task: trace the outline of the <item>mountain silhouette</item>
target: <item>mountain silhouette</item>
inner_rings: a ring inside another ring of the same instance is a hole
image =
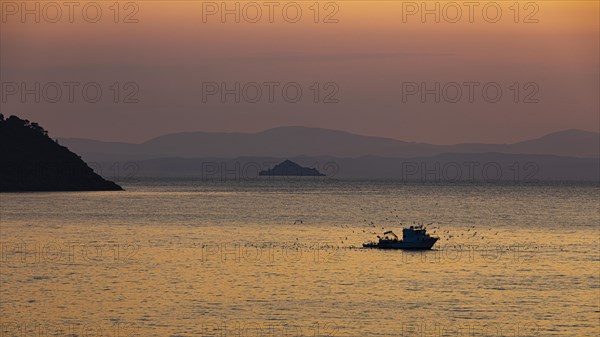
[[[481,154],[446,154],[424,157],[402,158],[367,156],[355,158],[340,158],[328,156],[313,157],[305,156],[286,158],[303,167],[313,167],[325,175],[326,179],[347,178],[366,178],[399,179],[409,181],[476,181],[496,180],[507,182],[562,181],[590,181],[597,182],[600,178],[600,162],[595,158],[581,158],[544,155],[483,153]],[[260,173],[268,170],[286,159],[270,157],[245,157],[234,158],[165,158],[136,161],[138,177],[164,178],[181,177],[211,181],[220,180],[250,179],[259,177]],[[96,164],[108,170],[115,162],[97,162]]]
[[[600,137],[599,133],[577,130],[570,130],[553,133],[540,138],[509,144],[490,144],[470,143],[451,145],[437,145],[424,143],[408,142],[388,138],[364,136],[342,131],[303,127],[280,127],[256,133],[224,133],[190,132],[164,135],[139,144],[111,142],[72,138],[60,139],[61,142],[81,155],[87,161],[132,161],[172,157],[191,158],[209,157],[232,158],[248,156],[283,158],[302,156],[334,156],[340,158],[356,158],[364,156],[373,156],[397,158],[405,158],[437,155],[447,153],[464,154],[489,153],[550,155],[585,158],[600,158]]]
[[[60,145],[49,137],[46,130],[37,124],[12,116],[6,119],[0,113],[0,157],[2,161],[0,168],[0,191],[4,192],[27,191],[86,191],[123,190],[120,186],[99,176],[78,156],[65,147]]]
[[[285,160],[272,168],[259,172],[259,176],[326,176],[320,172],[314,168],[303,167],[298,164],[294,162],[289,160]]]

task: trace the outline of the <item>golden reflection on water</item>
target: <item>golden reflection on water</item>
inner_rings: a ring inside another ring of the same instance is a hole
[[[591,186],[404,186],[358,183],[344,185],[293,189],[253,187],[189,190],[156,187],[134,186],[124,193],[68,193],[2,194],[2,244],[1,285],[2,336],[69,336],[380,336],[596,336],[599,328],[600,304],[598,188]],[[378,251],[358,248],[383,228],[400,231],[399,221],[439,222],[442,239],[431,252]],[[378,223],[375,229],[363,221]]]

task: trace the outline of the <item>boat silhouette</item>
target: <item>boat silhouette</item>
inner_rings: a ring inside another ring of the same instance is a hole
[[[390,231],[385,232],[383,237],[378,236],[379,242],[368,242],[363,244],[364,248],[392,249],[415,250],[428,250],[432,248],[435,243],[439,240],[439,238],[430,236],[422,225],[412,226],[407,228],[403,228],[402,232],[403,236],[402,240],[399,240],[397,235],[394,232]]]

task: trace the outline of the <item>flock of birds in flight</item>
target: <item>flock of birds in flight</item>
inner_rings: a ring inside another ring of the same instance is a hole
[[[427,230],[432,230],[431,234],[440,236],[440,241],[444,240],[449,241],[454,238],[475,239],[483,240],[487,237],[497,236],[500,232],[496,230],[495,234],[491,232],[493,228],[489,228],[487,233],[485,235],[480,231],[476,230],[476,226],[472,225],[467,227],[465,232],[458,234],[451,234],[450,230],[442,230],[439,224],[433,227],[434,223],[429,223],[424,226]],[[360,233],[376,235],[381,233],[373,232],[371,231],[380,227],[373,221],[368,221],[367,219],[363,219],[363,224],[369,227],[366,229],[352,229],[352,234],[362,234]],[[393,209],[385,219],[386,222],[395,221],[399,221],[399,215],[393,213],[397,212],[397,209]],[[353,228],[353,226],[341,224],[335,226],[340,228],[347,229]],[[348,241],[348,236],[338,237],[341,241],[341,245]],[[304,219],[298,219],[294,221],[294,225],[304,223]],[[401,229],[404,225],[400,221],[399,225]],[[385,227],[381,227],[381,231],[385,231]],[[362,207],[360,210],[364,213],[365,211]],[[417,223],[413,222],[413,225],[418,225]],[[491,243],[489,242],[485,244]]]

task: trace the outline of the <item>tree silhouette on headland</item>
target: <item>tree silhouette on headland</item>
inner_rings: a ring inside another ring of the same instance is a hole
[[[13,191],[85,191],[108,190],[123,190],[120,186],[99,176],[77,155],[50,138],[47,131],[37,123],[11,116],[5,119],[4,115],[0,114],[0,159],[2,163],[0,167],[0,191],[6,192]]]

